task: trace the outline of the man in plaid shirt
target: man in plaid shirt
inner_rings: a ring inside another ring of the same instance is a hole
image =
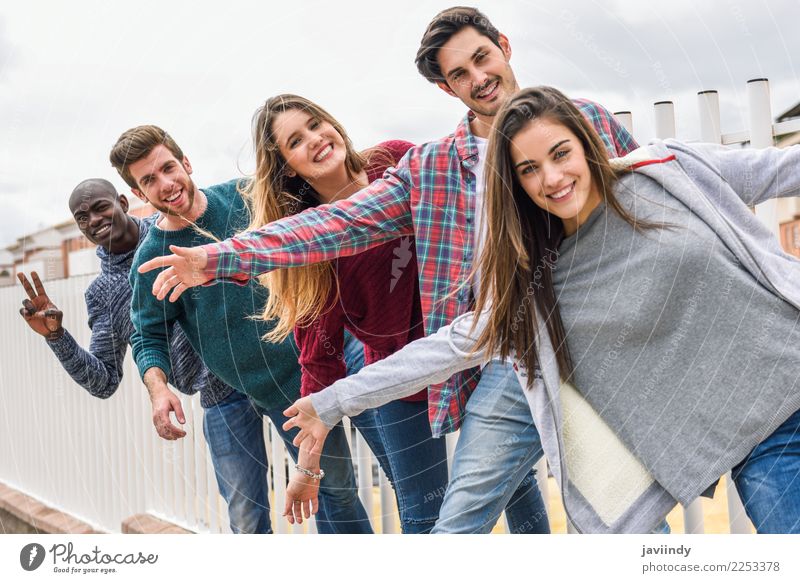
[[[477,9],[457,7],[440,12],[426,29],[415,61],[421,74],[449,94],[460,99],[470,110],[451,136],[413,148],[379,180],[349,198],[309,210],[223,242],[192,249],[174,248],[176,255],[155,259],[142,266],[142,270],[166,266],[153,287],[160,300],[173,288],[172,301],[189,287],[213,280],[245,280],[268,271],[356,254],[395,238],[414,234],[416,240],[422,307],[427,335],[471,309],[481,278],[471,270],[482,245],[481,225],[485,152],[493,118],[507,98],[519,89],[509,62],[511,54],[510,42]],[[489,532],[505,507],[511,532],[549,532],[546,511],[534,478],[533,466],[543,453],[527,402],[510,364],[493,360],[481,370],[473,369],[454,376],[446,384],[429,387],[429,416],[434,436],[461,429],[452,467],[451,478],[434,532]],[[588,100],[574,101],[599,132],[612,157],[622,156],[639,146],[606,109]]]

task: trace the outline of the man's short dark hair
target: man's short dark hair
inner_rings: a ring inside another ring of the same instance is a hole
[[[457,6],[446,9],[435,16],[428,26],[422,38],[415,60],[419,72],[428,80],[433,83],[446,82],[438,62],[438,52],[454,35],[467,27],[472,27],[484,36],[490,39],[492,43],[499,47],[499,32],[483,13],[472,7]]]

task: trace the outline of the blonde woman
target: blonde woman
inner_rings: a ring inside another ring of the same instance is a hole
[[[263,316],[278,323],[266,339],[280,342],[293,332],[300,351],[302,374],[301,395],[311,395],[347,375],[347,369],[360,368],[362,357],[366,364],[377,362],[423,334],[414,240],[410,236],[360,254],[330,262],[275,271],[260,278],[271,291]],[[302,210],[348,197],[378,178],[412,146],[402,141],[387,141],[362,153],[355,150],[343,127],[320,106],[300,96],[286,94],[272,97],[255,113],[253,130],[257,164],[256,175],[246,191],[252,210],[251,230]],[[447,481],[446,451],[443,440],[433,440],[428,420],[426,391],[422,388],[418,393],[350,418],[362,433],[394,486],[404,533],[427,533],[435,523]],[[286,512],[290,520],[302,520],[302,513],[295,512],[295,504],[314,496],[318,482],[301,472],[287,493]]]

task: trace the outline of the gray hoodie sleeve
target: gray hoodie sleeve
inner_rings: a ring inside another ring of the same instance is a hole
[[[340,380],[322,391],[311,395],[312,403],[321,420],[329,427],[336,425],[343,416],[354,416],[367,409],[377,407],[397,399],[412,395],[432,384],[444,382],[457,372],[488,362],[490,358],[483,352],[473,354],[472,349],[486,322],[487,316],[485,312],[478,320],[475,330],[471,331],[475,318],[475,313],[471,312],[461,316],[434,334],[411,343],[385,359],[363,368],[359,373]]]
[[[753,206],[774,198],[800,196],[800,149],[798,145],[783,149],[773,147],[760,149],[748,148],[732,148],[716,144],[700,143],[689,145],[668,139],[664,144],[682,154],[691,156],[708,166],[731,187],[748,206]],[[712,192],[718,188],[713,184],[699,184],[705,191]],[[702,175],[690,177],[697,181],[703,182]]]

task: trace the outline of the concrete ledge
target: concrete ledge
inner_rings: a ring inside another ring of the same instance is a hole
[[[92,534],[104,532],[96,530],[88,524],[64,512],[49,507],[40,501],[0,482],[0,531],[5,533],[30,534]]]
[[[194,534],[193,532],[148,514],[136,514],[122,521],[122,533],[127,534]]]

